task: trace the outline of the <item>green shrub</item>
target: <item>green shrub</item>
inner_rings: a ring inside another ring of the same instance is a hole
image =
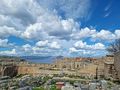
[[[44,87],[36,87],[31,90],[45,90]]]

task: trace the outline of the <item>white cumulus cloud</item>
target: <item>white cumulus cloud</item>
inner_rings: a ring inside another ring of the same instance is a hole
[[[0,37],[3,38],[11,36],[19,36],[21,32],[14,29],[14,27],[1,26],[0,27]]]
[[[77,41],[74,45],[75,48],[80,49],[87,49],[98,50],[105,49],[105,46],[101,43],[97,43],[90,45],[89,45],[85,42],[81,41]]]
[[[97,33],[92,35],[92,38],[96,39],[109,40],[113,40],[117,37],[114,35],[115,34],[107,30],[100,30],[102,31],[98,32]]]
[[[0,39],[0,47],[4,47],[8,46],[8,39]]]
[[[50,44],[50,48],[56,49],[60,49],[61,46],[60,46],[58,42],[53,42]]]
[[[120,30],[115,30],[115,32],[116,38],[120,38]]]
[[[44,40],[46,41],[38,41],[36,44],[36,46],[40,47],[44,47],[48,45],[48,40]]]
[[[0,51],[0,55],[17,55],[16,51],[17,50],[13,49],[12,50]]]

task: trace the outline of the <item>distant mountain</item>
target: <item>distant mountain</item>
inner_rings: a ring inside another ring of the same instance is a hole
[[[18,61],[24,61],[26,60],[19,58],[21,57],[13,56],[6,56],[2,55],[4,56],[0,56],[0,60],[5,60],[5,61],[9,60],[7,61],[12,60],[20,62]]]
[[[65,57],[61,56],[56,56],[56,59],[63,59]]]
[[[55,61],[57,59],[62,59],[64,57],[62,56],[22,56],[21,58],[26,60],[32,63],[51,63]]]

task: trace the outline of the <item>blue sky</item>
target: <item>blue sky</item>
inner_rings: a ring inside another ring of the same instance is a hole
[[[120,6],[120,1],[118,0],[17,0],[16,2],[13,0],[0,0],[0,55],[13,55],[22,56],[29,55],[50,56],[58,56],[60,55],[70,57],[85,56],[89,57],[96,56],[103,56],[107,54],[106,48],[116,39],[120,38],[120,14],[119,10]]]

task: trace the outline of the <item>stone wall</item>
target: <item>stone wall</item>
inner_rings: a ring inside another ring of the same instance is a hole
[[[44,75],[51,74],[49,75],[58,74],[64,73],[66,74],[83,75],[85,74],[90,75],[88,74],[95,75],[96,73],[96,67],[98,66],[93,63],[97,60],[96,59],[88,58],[65,58],[62,60],[56,60],[54,63],[50,64],[31,64],[27,62],[22,62],[16,63],[18,72],[18,74],[27,74],[36,76],[37,75],[42,75],[46,74]]]
[[[117,73],[116,72],[117,76],[117,77],[120,81],[120,52],[116,53],[115,54],[115,58],[114,63],[115,69]]]
[[[34,75],[36,72],[35,68],[36,70],[36,68],[32,66],[19,66],[18,69],[18,74],[25,74]]]
[[[18,74],[22,74],[37,75],[49,75],[60,74],[65,73],[63,74],[74,75],[90,75],[95,76],[96,72],[96,68],[97,66],[92,63],[90,63],[83,61],[75,61],[71,59],[63,59],[65,60],[60,60],[52,64],[23,64],[19,65],[18,70]]]
[[[72,70],[79,69],[83,68],[89,64],[91,63],[95,64],[93,63],[97,60],[96,59],[90,58],[65,58],[61,60],[57,60],[52,64],[54,64],[56,68],[61,69],[66,68],[68,70]]]
[[[107,55],[105,56],[104,56],[100,58],[97,58],[99,59],[95,61],[97,62],[95,62],[98,68],[98,72],[99,76],[103,76],[101,77],[105,76],[103,77],[108,78],[112,77],[112,75],[114,68],[114,56],[112,55]]]
[[[104,75],[106,79],[108,79],[112,77],[113,77],[114,69],[114,63],[109,62],[105,62],[104,65],[105,69],[104,67]]]

